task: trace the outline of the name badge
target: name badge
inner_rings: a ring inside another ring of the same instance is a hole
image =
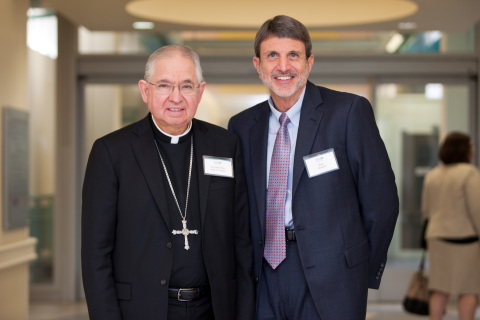
[[[339,168],[333,147],[332,148],[317,153],[306,156],[303,158],[307,171],[309,178],[310,178],[329,172],[340,169]]]
[[[203,156],[204,170],[204,174],[207,175],[226,177],[234,178],[233,165],[233,158],[225,158],[209,156]]]

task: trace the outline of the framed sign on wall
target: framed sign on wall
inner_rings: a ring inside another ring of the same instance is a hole
[[[4,107],[2,111],[2,116],[3,120],[2,127],[3,147],[2,154],[2,158],[3,165],[2,169],[3,185],[2,203],[3,207],[3,229],[6,231],[26,227],[29,223],[28,219],[29,213],[29,114],[25,111],[9,107]]]

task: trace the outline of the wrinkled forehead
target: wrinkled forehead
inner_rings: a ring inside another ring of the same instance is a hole
[[[189,82],[193,83],[197,81],[196,69],[193,61],[191,58],[187,57],[177,54],[178,55],[159,57],[155,63],[152,78],[155,78],[155,81],[159,81],[172,82],[174,81],[182,83]]]
[[[289,37],[279,37],[275,35],[271,35],[263,40],[260,44],[260,54],[264,54],[271,51],[280,52],[296,52],[301,54],[306,55],[306,51],[305,44],[300,40]]]

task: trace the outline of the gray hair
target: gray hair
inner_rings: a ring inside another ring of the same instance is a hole
[[[180,45],[168,45],[160,48],[151,54],[146,63],[145,68],[144,80],[150,81],[153,73],[155,64],[159,58],[170,58],[176,53],[180,53],[184,57],[190,58],[193,62],[195,67],[197,79],[199,83],[203,82],[202,69],[200,63],[200,59],[197,53],[190,48],[186,46]]]

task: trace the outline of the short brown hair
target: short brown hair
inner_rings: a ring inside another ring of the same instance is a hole
[[[470,161],[471,143],[470,145],[471,140],[469,136],[463,133],[457,132],[453,132],[448,134],[439,150],[439,157],[441,161],[445,164],[463,163],[469,163]]]
[[[302,41],[305,46],[306,57],[308,58],[311,56],[312,46],[311,38],[307,29],[302,23],[295,19],[284,15],[278,15],[264,22],[257,32],[254,43],[255,56],[260,58],[260,48],[263,41],[272,36],[281,38],[284,37]]]

